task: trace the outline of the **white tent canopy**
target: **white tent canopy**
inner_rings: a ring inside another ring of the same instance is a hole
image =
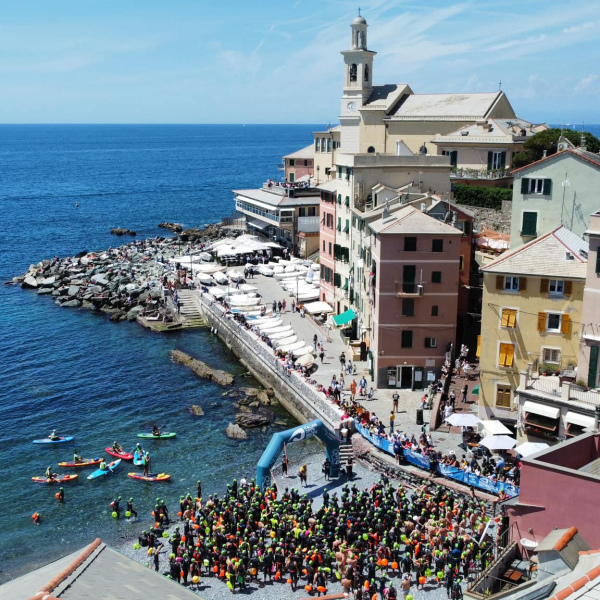
[[[511,449],[515,447],[517,443],[516,439],[513,438],[506,435],[488,435],[481,440],[480,445],[486,447],[490,450],[506,450]]]
[[[327,313],[334,312],[334,310],[329,304],[325,302],[320,301],[318,302],[314,302],[308,303],[304,305],[305,310],[310,314]]]
[[[512,432],[501,422],[497,420],[482,420],[479,425],[485,432],[486,436],[505,435],[512,435]]]
[[[550,447],[549,444],[538,442],[525,442],[518,446],[514,450],[523,457],[526,457],[548,448]]]

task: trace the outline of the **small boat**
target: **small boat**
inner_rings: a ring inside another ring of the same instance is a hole
[[[265,333],[270,340],[282,339],[286,337],[289,337],[294,334],[294,332],[290,324],[286,326],[283,326],[279,328],[275,328],[274,330],[270,330]]]
[[[113,472],[116,467],[121,463],[121,458],[111,462],[107,466],[107,470],[98,469],[89,475],[87,478],[89,480],[101,477],[106,475],[110,472]]]
[[[151,433],[138,433],[137,436],[138,438],[149,439],[170,439],[175,438],[177,434],[174,432],[162,432],[158,435]]]
[[[231,270],[226,273],[229,278],[234,281],[240,281],[244,279],[244,274],[234,270]]]
[[[260,322],[256,324],[261,332],[266,332],[273,329],[283,326],[283,322],[281,318],[272,319],[267,322]]]
[[[237,296],[230,296],[225,299],[232,307],[240,308],[241,307],[254,307],[261,303],[261,298],[257,297],[252,297],[241,294]]]
[[[271,337],[276,334],[284,332],[289,332],[292,330],[292,326],[288,324],[284,324],[279,326],[268,328],[263,328],[262,331],[269,337]]]
[[[56,444],[70,442],[74,440],[74,436],[60,436],[54,439],[46,438],[34,440],[33,441],[34,444]]]
[[[134,472],[128,473],[128,477],[138,480],[149,482],[157,482],[166,481],[170,480],[171,476],[170,474],[162,473],[158,474],[154,474],[150,473],[147,475],[140,474]]]
[[[102,459],[100,458],[96,458],[88,459],[82,458],[82,460],[78,462],[69,461],[63,462],[59,462],[58,465],[60,467],[67,468],[71,468],[86,467],[96,465],[100,463]]]
[[[257,270],[260,274],[264,276],[271,277],[274,275],[273,269],[265,265],[258,265]]]
[[[228,284],[229,280],[225,273],[219,271],[212,274],[213,279],[220,285],[224,285]]]
[[[202,252],[199,256],[201,260],[205,262],[209,262],[212,261],[212,257],[210,253],[206,252]]]
[[[314,348],[311,346],[306,346],[293,350],[292,351],[292,355],[297,358],[307,354],[311,354],[314,352]]]
[[[107,453],[115,457],[125,460],[133,460],[134,456],[132,453],[123,452],[121,453],[114,451],[112,448],[108,447],[104,449]]]
[[[282,351],[283,352],[292,352],[305,346],[305,342],[303,341],[298,341],[285,345],[279,345],[277,346],[278,350]]]
[[[204,273],[198,273],[197,275],[196,273],[196,278],[201,284],[206,285],[214,285],[215,281],[211,275]]]
[[[49,479],[44,476],[37,476],[31,478],[34,482],[42,484],[48,484],[63,483],[74,480],[78,478],[78,474],[59,475],[55,474],[55,476],[51,479]]]
[[[294,333],[294,335],[284,338],[279,338],[273,341],[273,344],[275,348],[284,347],[293,344],[297,341],[297,337]]]

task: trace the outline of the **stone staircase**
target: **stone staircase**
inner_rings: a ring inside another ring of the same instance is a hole
[[[352,458],[354,454],[353,447],[351,443],[340,442],[339,450],[340,452],[340,465],[344,468],[346,465],[348,457],[352,456]]]
[[[196,297],[197,292],[195,290],[179,289],[178,292],[179,301],[182,305],[180,311],[179,317],[184,328],[189,328],[204,327],[208,324],[200,311],[198,301]]]

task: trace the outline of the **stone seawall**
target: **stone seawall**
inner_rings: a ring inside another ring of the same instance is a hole
[[[302,423],[319,418],[331,431],[339,431],[341,412],[304,381],[295,373],[288,374],[281,361],[276,359],[269,348],[231,319],[223,317],[223,308],[217,304],[211,304],[203,298],[197,298],[200,308],[210,327],[216,330],[218,336],[265,388],[272,388],[280,404],[291,414]]]

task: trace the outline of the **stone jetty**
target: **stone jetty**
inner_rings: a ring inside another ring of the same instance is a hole
[[[234,379],[231,374],[221,370],[211,368],[211,367],[201,361],[196,359],[185,353],[178,350],[172,350],[170,353],[171,358],[175,363],[183,365],[191,369],[198,376],[215,382],[220,385],[227,386],[233,384]]]

